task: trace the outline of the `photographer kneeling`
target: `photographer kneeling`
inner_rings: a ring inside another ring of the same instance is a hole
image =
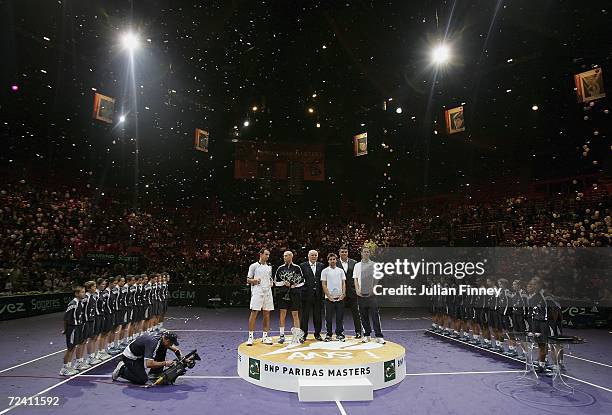
[[[113,381],[120,377],[128,380],[133,383],[142,385],[146,384],[149,379],[145,369],[150,369],[154,373],[161,373],[165,367],[173,366],[175,362],[171,360],[165,360],[167,350],[172,350],[180,360],[181,352],[176,346],[179,345],[176,334],[168,332],[157,334],[143,334],[130,343],[122,353],[121,360],[113,372],[112,377]]]

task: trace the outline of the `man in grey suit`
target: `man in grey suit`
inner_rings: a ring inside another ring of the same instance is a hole
[[[314,328],[314,336],[317,341],[322,341],[321,333],[322,325],[322,312],[323,292],[321,280],[321,272],[326,267],[322,263],[317,261],[319,253],[315,250],[310,250],[308,254],[308,260],[300,265],[305,282],[302,288],[302,306],[300,312],[300,328],[304,333],[302,342],[307,338],[310,315],[312,312]]]
[[[337,264],[345,271],[346,277],[346,287],[347,295],[345,301],[346,305],[350,308],[355,328],[355,338],[362,338],[362,327],[358,305],[357,295],[353,277],[353,272],[356,262],[356,261],[348,257],[348,249],[346,246],[342,246],[339,250],[339,255],[340,257]]]

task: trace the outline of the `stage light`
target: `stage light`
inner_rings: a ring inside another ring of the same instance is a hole
[[[258,108],[257,106],[253,106],[252,109],[253,112],[255,112],[259,109]]]
[[[121,43],[124,49],[126,49],[130,52],[132,52],[138,48],[139,46],[139,39],[137,35],[135,33],[131,32],[126,32],[128,33],[123,34],[121,38]]]
[[[536,105],[533,105],[532,108],[533,111],[536,111],[540,108]]]
[[[244,127],[248,127],[250,124],[251,123],[247,120],[245,120],[243,124]]]
[[[312,93],[312,98],[316,98],[317,96],[317,95],[315,92],[313,95]]]
[[[308,112],[312,114],[313,112],[314,114],[314,109],[312,108],[308,108]]]
[[[320,123],[316,123],[316,128],[320,128],[321,126],[321,124]]]
[[[397,107],[396,109],[396,113],[399,114],[401,114],[403,111],[401,107]]]
[[[449,60],[450,56],[450,51],[449,47],[443,44],[439,45],[433,49],[431,57],[434,64],[440,65],[445,63]]]
[[[19,90],[19,86],[15,84],[14,83],[11,87],[11,89],[14,93],[15,92]]]
[[[119,118],[119,122],[121,123],[125,122],[126,118],[125,115],[121,115]]]

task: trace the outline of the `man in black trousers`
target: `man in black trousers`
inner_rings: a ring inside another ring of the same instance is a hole
[[[358,297],[355,290],[355,286],[353,278],[353,273],[356,261],[348,257],[348,249],[346,246],[342,246],[339,250],[339,255],[338,266],[344,270],[346,275],[346,297],[345,304],[350,308],[355,328],[355,338],[360,339],[362,336],[362,327],[358,305]]]
[[[305,281],[302,291],[302,307],[300,311],[300,328],[304,333],[302,341],[307,338],[310,315],[312,312],[314,328],[314,338],[319,341],[323,340],[321,336],[322,322],[322,308],[323,294],[321,280],[321,273],[325,266],[321,263],[317,261],[319,253],[315,250],[310,250],[308,254],[308,260],[300,265]]]
[[[353,275],[355,282],[356,292],[358,296],[359,308],[364,329],[364,335],[361,341],[365,343],[370,342],[370,337],[372,329],[371,322],[373,326],[375,335],[375,342],[381,344],[385,344],[382,332],[380,320],[380,316],[377,304],[377,300],[373,288],[376,283],[374,276],[374,263],[370,259],[370,249],[364,246],[362,249],[362,260],[355,265]]]

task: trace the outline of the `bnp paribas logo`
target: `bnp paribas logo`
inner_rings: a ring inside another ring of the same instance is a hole
[[[254,378],[252,379],[260,380],[260,361],[257,359],[249,358],[249,377]]]
[[[392,360],[384,362],[384,381],[387,382],[394,380],[396,377],[395,360]]]

